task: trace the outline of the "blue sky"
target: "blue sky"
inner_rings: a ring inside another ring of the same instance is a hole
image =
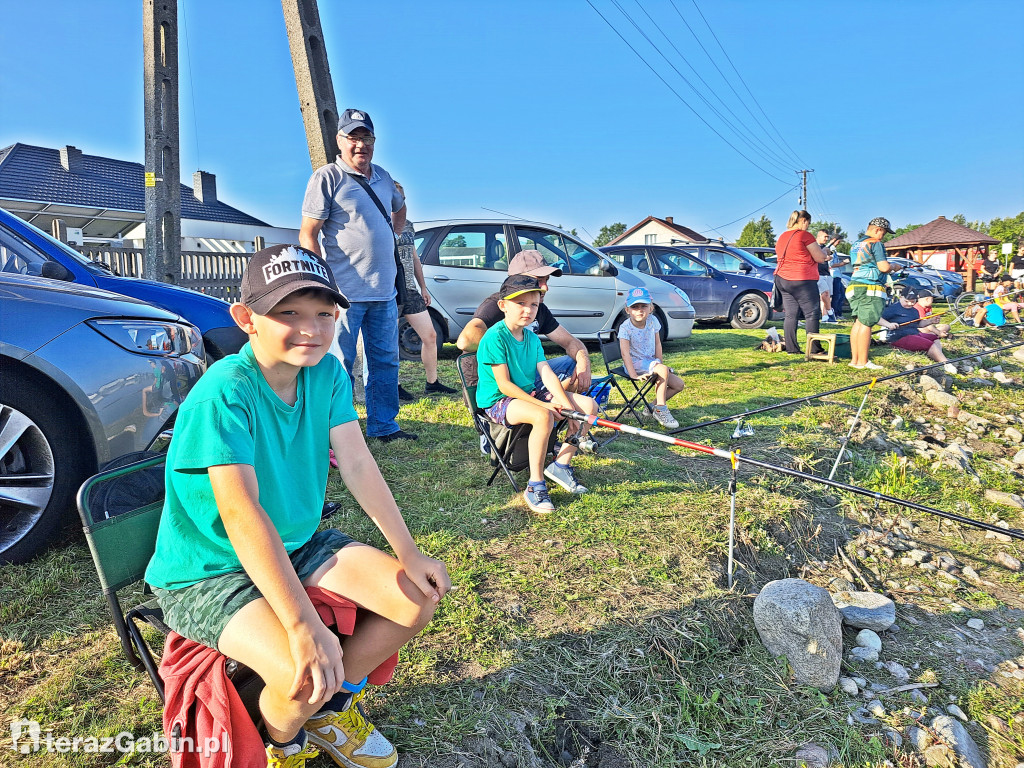
[[[797,201],[795,169],[812,168],[808,209],[856,233],[873,216],[886,215],[896,226],[961,213],[972,219],[1012,216],[1024,209],[1024,5],[1016,0],[969,3],[926,0],[844,2],[697,0],[700,10],[758,103],[745,92],[691,0],[616,0],[681,72],[705,91],[668,39],[742,120],[734,119],[708,95],[727,119],[742,124],[781,160],[781,169],[743,143],[699,100],[610,0],[590,0],[708,123],[777,178],[772,178],[733,151],[646,67],[585,0],[321,2],[320,9],[339,106],[367,109],[378,128],[377,160],[406,186],[412,219],[490,216],[484,207],[596,234],[602,225],[618,221],[631,225],[648,215],[667,216],[707,234],[714,227],[733,240],[753,211],[782,195],[764,210],[780,232]],[[235,0],[179,1],[181,82],[181,169],[186,182],[198,167],[217,174],[218,197],[277,226],[297,227],[309,163],[280,4]],[[126,0],[6,2],[0,38],[0,147],[18,141],[52,147],[73,144],[88,154],[143,160],[141,3]],[[683,17],[745,100],[737,100],[679,17]]]

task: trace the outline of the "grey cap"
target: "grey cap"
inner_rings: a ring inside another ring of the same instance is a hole
[[[888,233],[894,233],[895,231],[891,227],[889,220],[883,217],[876,217],[869,222],[869,227],[876,226]]]

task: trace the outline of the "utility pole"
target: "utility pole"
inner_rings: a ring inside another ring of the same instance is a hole
[[[807,173],[814,172],[813,169],[804,169],[796,172],[802,175],[802,194],[800,200],[800,208],[805,210],[807,206]]]
[[[177,23],[177,2],[143,0],[145,167],[145,239],[144,278],[171,283],[179,282],[181,273],[180,245],[181,215],[179,155]]]
[[[282,5],[302,116],[305,128],[312,169],[316,169],[333,162],[338,152],[336,138],[338,127],[338,112],[322,29],[316,0],[282,0]],[[353,397],[356,402],[365,402],[363,371],[363,341],[361,335],[357,342],[356,355],[352,368],[354,378]]]

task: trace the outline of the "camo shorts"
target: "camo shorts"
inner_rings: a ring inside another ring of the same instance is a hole
[[[152,587],[153,591],[164,613],[164,622],[170,629],[187,638],[216,650],[222,632],[234,615],[246,605],[263,596],[244,570],[210,578],[189,586],[173,590]],[[309,577],[338,551],[355,541],[342,531],[332,529],[316,532],[308,542],[289,556],[300,581]]]

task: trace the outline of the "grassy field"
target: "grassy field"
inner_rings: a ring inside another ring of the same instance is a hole
[[[555,515],[533,516],[501,476],[486,488],[490,467],[480,454],[468,412],[458,398],[423,398],[402,408],[400,424],[421,436],[417,442],[372,447],[421,548],[446,562],[457,589],[445,600],[430,627],[405,650],[394,682],[369,700],[370,715],[403,753],[401,766],[591,766],[793,766],[796,748],[809,741],[833,750],[838,766],[915,765],[915,758],[881,738],[881,727],[847,725],[850,703],[840,691],[824,694],[794,684],[784,661],[769,657],[752,627],[752,597],[767,580],[797,575],[824,586],[844,568],[835,551],[867,523],[883,527],[906,515],[921,529],[915,538],[975,566],[990,585],[949,588],[908,573],[895,561],[868,557],[860,563],[865,575],[897,601],[899,632],[886,637],[884,658],[899,658],[917,681],[942,683],[924,691],[937,704],[955,698],[978,724],[970,729],[995,766],[1011,766],[1024,755],[1024,686],[990,671],[993,663],[1021,655],[1022,577],[991,564],[996,547],[1021,556],[1018,545],[997,544],[976,531],[769,472],[740,468],[736,586],[730,591],[725,582],[729,465],[723,460],[627,436],[578,461],[579,476],[592,492],[576,499],[554,488]],[[124,662],[85,545],[75,538],[27,565],[0,569],[0,712],[38,721],[58,735],[149,734],[160,728],[160,705],[147,679]],[[765,333],[709,328],[666,346],[666,361],[682,373],[688,387],[671,405],[684,425],[866,380],[866,372],[753,350]],[[838,479],[987,520],[997,514],[1015,528],[1024,528],[1021,512],[986,503],[981,488],[1020,492],[1022,478],[995,462],[1015,451],[987,437],[973,445],[982,486],[966,482],[962,474],[917,458],[903,459],[856,444]],[[826,476],[863,390],[753,417],[755,435],[736,442],[745,455]],[[864,420],[894,438],[909,438],[924,407],[883,382],[869,397]],[[0,745],[0,765],[165,765],[165,759],[148,755],[20,755]],[[327,495],[344,506],[328,523],[379,547],[385,542],[333,475]],[[987,414],[1018,414],[1024,391],[1018,385],[988,388]],[[969,652],[951,633],[969,616],[982,617],[993,632]],[[948,345],[954,355],[1020,338],[1009,328],[1001,336],[961,335]],[[728,448],[734,423],[687,433],[687,439]],[[924,358],[877,347],[871,355],[892,373]],[[889,726],[908,724],[909,694],[886,696]],[[422,367],[403,362],[402,381],[411,392],[422,391]],[[844,670],[885,684],[893,681],[868,663]],[[441,359],[442,378],[456,382],[453,347]],[[955,384],[969,403],[981,391],[960,375]],[[1023,366],[1004,354],[998,362],[1019,381]],[[976,653],[992,663],[971,665]],[[920,592],[904,591],[913,579]]]

